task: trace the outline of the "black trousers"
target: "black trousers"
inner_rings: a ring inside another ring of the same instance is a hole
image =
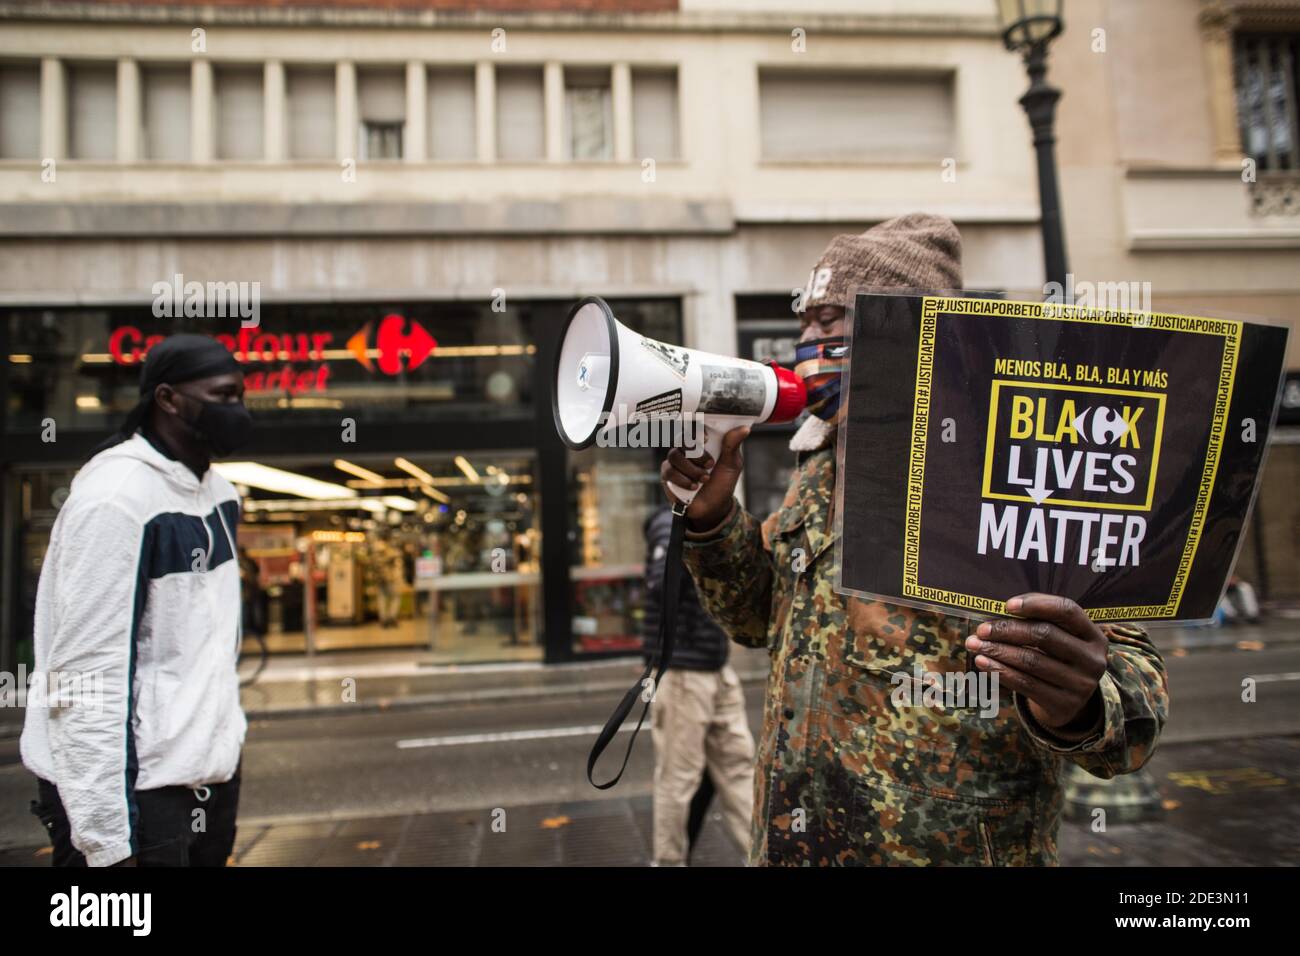
[[[184,867],[224,867],[234,846],[241,774],[238,768],[230,781],[194,790],[179,786],[135,791],[135,798],[138,809],[136,836],[137,866]],[[38,777],[38,799],[30,803],[31,812],[39,818],[49,834],[53,850],[52,865],[56,867],[83,867],[87,865],[84,855],[72,845],[70,824],[56,786]]]

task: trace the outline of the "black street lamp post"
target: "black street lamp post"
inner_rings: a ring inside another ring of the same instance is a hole
[[[1056,107],[1061,91],[1046,81],[1047,55],[1049,44],[1062,31],[1061,8],[1063,0],[1001,0],[999,5],[1004,29],[1003,38],[1008,49],[1022,54],[1031,85],[1019,101],[1030,120],[1036,157],[1041,211],[1041,227],[1046,280],[1065,288],[1068,269],[1057,179],[1054,128]]]
[[[1030,120],[1036,157],[1041,209],[1041,225],[1046,281],[1058,284],[1058,294],[1063,298],[1068,270],[1056,170],[1054,122],[1060,90],[1046,82],[1047,54],[1051,41],[1062,32],[1061,8],[1064,0],[998,0],[1003,29],[1003,39],[1008,50],[1022,54],[1031,85],[1019,101]],[[1068,765],[1065,774],[1066,817],[1096,825],[1098,810],[1105,810],[1113,822],[1135,822],[1159,817],[1161,806],[1160,792],[1147,768],[1106,780],[1094,777],[1073,764]]]

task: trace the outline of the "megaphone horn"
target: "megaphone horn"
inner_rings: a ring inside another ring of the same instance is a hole
[[[619,429],[638,420],[680,419],[684,426],[694,421],[702,427],[702,441],[688,450],[708,453],[716,462],[724,433],[737,427],[758,422],[787,422],[796,418],[806,405],[807,389],[801,377],[781,367],[668,344],[636,333],[617,320],[605,300],[592,295],[579,301],[567,316],[558,352],[552,394],[555,425],[564,444],[575,450],[591,446],[602,434],[612,439]],[[687,506],[697,492],[670,486],[673,493]]]

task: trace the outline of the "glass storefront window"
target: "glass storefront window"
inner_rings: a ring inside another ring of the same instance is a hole
[[[244,517],[239,534],[241,577],[246,583],[246,651],[282,653],[404,648],[435,664],[554,659],[639,649],[644,602],[644,522],[661,498],[656,471],[663,451],[598,449],[565,458],[549,423],[550,372],[538,361],[572,302],[550,299],[513,302],[502,312],[483,302],[263,304],[258,327],[241,331],[238,319],[156,318],[149,305],[0,309],[0,328],[8,337],[4,430],[30,457],[9,461],[3,491],[18,502],[13,564],[0,569],[9,654],[30,660],[31,612],[50,530],[71,479],[66,448],[33,441],[49,417],[63,433],[107,433],[136,402],[140,357],[161,335],[182,330],[219,336],[245,368],[248,402],[262,436],[244,460],[218,463],[243,496]],[[682,342],[680,301],[665,299],[608,300],[628,327],[665,342]],[[540,538],[543,472],[550,487],[568,484],[553,507],[565,510],[567,534],[543,566]],[[338,426],[341,417],[355,418],[363,444],[342,444],[316,425]],[[560,603],[566,587],[573,614],[545,626],[543,593]],[[337,486],[324,499],[293,475]],[[454,448],[468,430],[485,450]]]
[[[436,660],[541,660],[543,653],[541,590],[541,542],[534,454],[513,452],[500,454],[478,453],[467,456],[429,456],[428,468],[439,476],[458,471],[463,481],[450,486],[439,482],[453,500],[438,506],[426,550],[427,575],[417,575],[417,587],[427,588],[430,608],[429,641]]]
[[[570,573],[573,599],[572,629],[575,652],[618,651],[636,650],[642,646],[642,625],[647,597],[645,580],[646,522],[657,507],[666,503],[659,483],[658,458],[652,451],[593,447],[569,454],[573,514]]]
[[[258,612],[269,650],[293,652],[409,647],[429,650],[434,664],[541,659],[540,560],[535,457],[531,451],[455,453],[414,452],[391,458],[361,457],[323,462],[227,462],[216,465],[241,490],[245,507],[238,541],[256,567]],[[283,485],[285,473],[337,484],[354,499],[305,500],[262,489],[258,483]]]
[[[215,464],[241,491],[243,518],[237,533],[243,582],[245,653],[288,653],[405,648],[429,652],[431,664],[542,660],[543,648],[536,455],[532,450],[456,453],[415,452],[384,458],[236,461]],[[70,470],[47,469],[19,475],[20,562],[17,658],[31,664],[30,638],[37,586],[50,532],[74,475]],[[283,488],[298,478],[337,485],[338,497],[310,498],[265,489],[268,484]]]

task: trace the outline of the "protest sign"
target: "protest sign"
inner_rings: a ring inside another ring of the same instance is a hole
[[[1276,413],[1287,332],[1282,328],[1229,319],[1115,311],[994,299],[862,294],[856,298],[851,366],[845,386],[850,404],[841,432],[837,520],[841,529],[841,591],[972,615],[1005,614],[1005,599],[1031,590],[1076,600],[1096,620],[1201,620],[1211,618],[1233,565]]]

